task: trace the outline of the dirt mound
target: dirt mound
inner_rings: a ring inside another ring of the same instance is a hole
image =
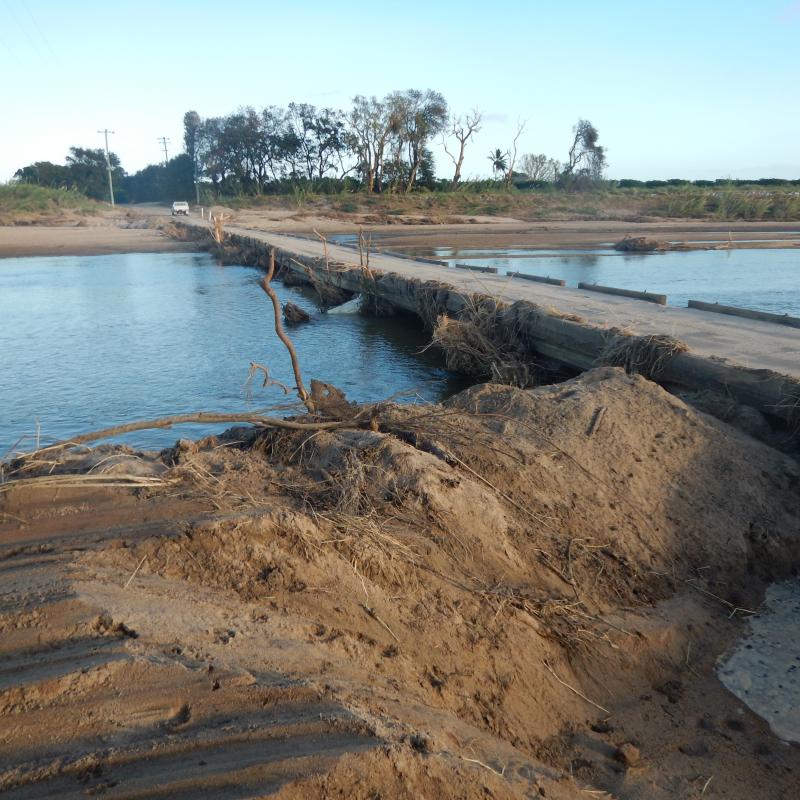
[[[384,748],[352,753],[312,778],[288,780],[279,797],[464,796],[582,796],[585,788],[624,797],[692,796],[700,793],[664,731],[668,712],[685,726],[696,723],[705,695],[714,696],[718,714],[733,698],[714,694],[713,659],[736,632],[738,610],[759,604],[764,583],[800,565],[800,471],[796,462],[693,410],[646,379],[604,367],[562,384],[528,391],[493,384],[473,387],[440,406],[382,406],[372,411],[370,428],[303,432],[243,432],[170,451],[164,488],[140,490],[140,503],[178,502],[195,509],[195,519],[78,555],[73,574],[84,574],[81,592],[140,638],[126,647],[173,646],[199,660],[218,659],[254,674],[280,674],[345,707]],[[715,784],[735,790],[749,771],[742,744],[717,737],[702,746],[715,755]],[[777,798],[790,774],[776,769],[769,776]],[[665,711],[646,705],[654,695],[668,697]],[[779,764],[800,768],[796,754],[783,753]],[[751,742],[768,735],[749,720]],[[637,750],[636,764],[616,756]]]

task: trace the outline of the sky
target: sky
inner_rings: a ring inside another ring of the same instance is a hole
[[[590,119],[607,149],[611,179],[800,177],[800,0],[636,0],[549,0],[400,0],[394,3],[354,0],[251,1],[123,0],[0,0],[0,109],[0,181],[9,181],[16,169],[35,161],[64,162],[69,146],[102,147],[104,127],[113,130],[109,144],[129,173],[164,158],[158,138],[167,136],[170,157],[182,149],[182,114],[192,108],[203,117],[227,114],[242,106],[286,105],[293,101],[346,109],[355,94],[382,96],[395,89],[432,88],[444,94],[453,113],[481,109],[485,123],[467,150],[464,177],[489,177],[489,151],[510,148],[518,120],[528,121],[518,151],[565,159],[576,120]],[[437,146],[437,171],[444,177],[453,173],[446,156]]]

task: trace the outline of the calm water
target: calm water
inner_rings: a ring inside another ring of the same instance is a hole
[[[496,266],[500,274],[512,271],[564,279],[568,286],[575,286],[581,281],[627,289],[667,294],[669,304],[685,306],[689,299],[720,303],[783,314],[800,315],[800,249],[747,249],[671,252],[645,255],[621,254],[611,249],[585,250],[536,250],[514,249],[479,250],[444,248],[390,248],[400,252],[473,265]]]
[[[275,378],[293,385],[290,360],[274,334],[271,304],[257,284],[262,274],[249,267],[219,266],[206,254],[132,254],[106,256],[9,259],[0,262],[0,457],[23,435],[34,436],[39,421],[42,443],[128,421],[199,410],[250,412],[287,400],[278,388],[264,389],[256,379],[250,399],[245,384],[251,360],[269,366]],[[414,387],[421,398],[434,401],[465,385],[445,370],[435,352],[419,353],[428,339],[408,318],[372,319],[355,315],[318,315],[313,322],[291,329],[307,384],[314,377],[340,386],[352,400],[377,400]],[[119,439],[140,447],[164,447],[182,436],[197,436],[226,427],[183,426],[177,429],[136,433]],[[314,302],[300,290],[275,283],[279,296],[315,313]],[[22,446],[36,443],[29,437]]]
[[[496,266],[501,274],[511,270],[567,280],[567,286],[576,286],[580,281],[628,289],[667,294],[669,304],[685,306],[689,299],[713,302],[783,314],[800,315],[800,250],[780,249],[753,249],[677,251],[646,255],[619,254],[612,250],[558,252],[511,250],[480,254],[441,248],[436,250],[434,257],[461,263]]]

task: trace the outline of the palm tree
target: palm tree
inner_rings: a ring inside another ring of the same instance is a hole
[[[503,175],[506,173],[508,166],[507,160],[508,154],[502,151],[497,147],[488,157],[492,164],[492,168],[496,178],[499,174]]]

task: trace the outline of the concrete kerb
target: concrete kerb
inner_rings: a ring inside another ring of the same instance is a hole
[[[659,294],[622,289],[583,282],[579,282],[578,287],[579,289],[612,295],[616,295],[645,301],[661,305],[667,305],[667,295],[663,294]]]

